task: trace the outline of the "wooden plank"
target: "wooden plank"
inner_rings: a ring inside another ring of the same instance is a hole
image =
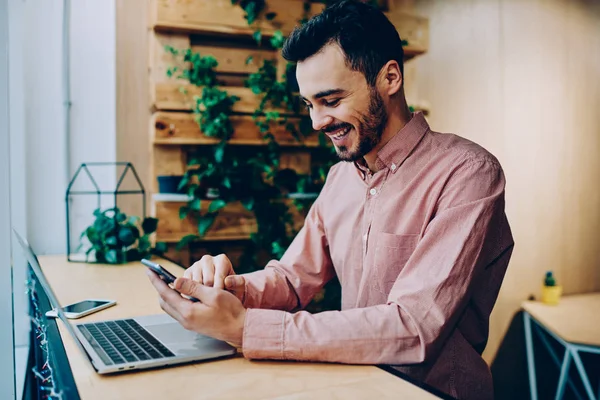
[[[249,239],[251,234],[257,231],[257,225],[253,213],[247,210],[239,203],[231,203],[220,211],[213,224],[201,241],[212,241],[245,240]],[[194,218],[189,216],[182,220],[179,217],[179,208],[186,205],[186,202],[158,201],[153,201],[153,215],[160,220],[156,233],[156,240],[164,242],[177,242],[187,234],[197,234],[198,230]],[[288,206],[294,221],[294,229],[299,230],[304,223],[305,215],[299,212],[296,207],[292,204],[292,200],[286,199],[285,201]],[[204,199],[201,203],[201,212],[203,213],[207,211],[211,201]]]
[[[388,18],[396,28],[402,40],[406,40],[409,44],[404,47],[405,59],[409,59],[417,55],[425,53],[428,49],[429,45],[429,21],[427,18],[419,16],[403,11],[398,10],[393,12],[385,13]]]
[[[153,177],[154,185],[155,189],[157,184],[156,178],[159,176],[181,176],[184,174],[186,166],[186,155],[184,150],[182,147],[174,146],[154,146],[153,151]],[[156,189],[155,192],[159,192]]]
[[[217,59],[219,64],[216,68],[216,72],[227,73],[248,74],[257,72],[259,68],[265,60],[277,61],[277,53],[274,51],[255,49],[241,48],[232,46],[200,45],[193,45],[192,50],[203,55],[212,55]],[[247,65],[246,61],[248,57],[252,57],[252,62]]]
[[[218,240],[239,240],[248,239],[252,233],[257,231],[257,227],[256,222],[252,213],[244,208],[240,203],[233,203],[219,211],[218,215],[207,234],[203,239],[207,241]],[[193,217],[189,216],[182,220],[179,217],[179,211],[180,207],[185,206],[186,202],[164,202],[154,201],[153,206],[154,216],[159,219],[159,223],[156,233],[156,241],[177,242],[184,236],[190,234],[197,234],[198,230],[196,223]],[[201,202],[201,213],[206,212],[211,202],[207,200]]]
[[[311,154],[309,151],[295,150],[289,150],[283,151],[280,157],[280,169],[285,169],[287,168],[295,170],[298,174],[309,174],[311,171]]]
[[[175,79],[167,77],[167,72],[168,68],[177,67],[182,69],[186,66],[181,57],[177,58],[165,50],[165,46],[170,46],[177,49],[186,49],[191,47],[189,34],[161,33],[157,32],[150,35],[151,40],[150,47],[151,52],[150,59],[150,77],[156,82],[172,81]],[[179,80],[180,82],[185,83],[185,80]]]
[[[219,143],[219,139],[208,137],[203,135],[194,119],[194,114],[177,112],[157,112],[152,116],[151,133],[154,144],[173,145],[211,145]],[[230,118],[235,132],[229,143],[233,145],[266,145],[265,139],[250,116],[232,116]],[[315,147],[319,146],[318,133],[314,132],[302,142],[298,142],[284,127],[286,126],[274,125],[272,132],[275,136],[278,143],[283,146],[300,146]],[[290,119],[291,122],[297,123],[298,119]]]
[[[266,21],[263,17],[250,27],[244,17],[245,13],[238,5],[232,5],[230,0],[156,0],[153,4],[153,14],[155,19],[152,24],[155,30],[179,31],[249,36],[259,27],[265,36],[271,36],[277,30],[281,30],[284,34],[288,34],[296,26],[303,15],[304,0],[281,0],[267,2],[267,8],[264,12],[274,12],[278,15],[271,21]],[[323,4],[311,4],[310,16],[315,15],[323,9]]]
[[[152,178],[150,164],[150,139],[147,134],[147,126],[150,115],[148,104],[149,93],[148,80],[148,30],[146,22],[146,14],[148,7],[146,0],[118,0],[115,5],[116,28],[115,32],[116,58],[115,66],[116,72],[116,159],[120,161],[127,161],[133,164],[140,178],[143,185],[147,188],[151,187]],[[124,196],[120,203],[133,214],[142,216],[143,212],[142,203],[134,196]],[[149,210],[150,203],[148,198],[147,205]]]
[[[567,342],[583,344],[596,347],[600,347],[600,324],[597,323],[597,311],[600,304],[600,292],[584,294],[563,296],[558,305],[549,305],[536,301],[527,301],[522,303],[522,308],[548,329]]]
[[[177,33],[155,32],[151,37],[151,75],[156,82],[172,80],[166,76],[167,69],[176,66],[183,69],[186,65],[182,61],[182,57],[177,58],[165,50],[165,46],[170,46],[179,50],[184,50],[190,48],[194,51],[204,55],[212,55],[218,60],[219,64],[216,69],[217,72],[222,73],[248,74],[256,72],[264,60],[277,60],[277,53],[273,50],[266,50],[254,48],[244,48],[230,42],[226,42],[220,43],[206,39],[202,39],[202,43],[198,43],[192,44],[189,34],[185,33]],[[252,63],[246,64],[246,60],[250,56],[254,57]]]
[[[175,82],[157,82],[155,86],[155,100],[154,107],[158,110],[178,110],[187,111],[191,110],[194,103],[194,96],[200,96],[202,93],[202,88],[189,84],[183,84]],[[222,89],[227,91],[231,95],[239,96],[240,100],[235,103],[233,107],[233,112],[248,113],[253,113],[258,107],[260,103],[260,97],[254,94],[249,88],[239,87],[223,87]]]

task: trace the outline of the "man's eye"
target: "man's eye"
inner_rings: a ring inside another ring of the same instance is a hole
[[[323,105],[327,107],[332,107],[336,106],[339,102],[340,100],[338,99],[334,99],[336,100],[328,101],[323,101]]]
[[[310,110],[312,107],[312,105],[307,103],[304,103],[304,107],[308,110]]]

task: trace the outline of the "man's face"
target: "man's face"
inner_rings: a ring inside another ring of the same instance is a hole
[[[387,114],[384,102],[376,88],[371,88],[362,73],[352,70],[346,65],[343,52],[337,44],[328,44],[320,52],[305,60],[298,63],[296,73],[301,95],[309,110],[314,130],[321,130],[329,136],[333,143],[340,159],[344,161],[357,161],[373,150],[380,140],[387,122]]]

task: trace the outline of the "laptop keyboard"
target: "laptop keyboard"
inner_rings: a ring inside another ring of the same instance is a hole
[[[175,355],[170,351],[145,329],[132,319],[111,321],[76,325],[77,327],[96,351],[106,365],[111,365],[131,362],[174,357]]]

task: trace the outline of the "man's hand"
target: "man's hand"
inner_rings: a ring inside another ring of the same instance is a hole
[[[207,286],[211,286],[218,289],[225,289],[231,292],[242,302],[245,289],[245,281],[243,277],[235,274],[231,261],[223,254],[213,257],[209,255],[204,256],[184,272],[184,277],[192,280]]]
[[[173,285],[176,290],[172,289],[153,272],[148,269],[146,272],[160,296],[159,302],[162,309],[178,321],[185,329],[190,330],[218,339],[228,342],[237,347],[242,346],[243,333],[246,310],[239,299],[229,292],[219,289],[205,286],[186,278],[177,278]],[[200,302],[193,302],[181,296],[180,293],[198,299]]]

